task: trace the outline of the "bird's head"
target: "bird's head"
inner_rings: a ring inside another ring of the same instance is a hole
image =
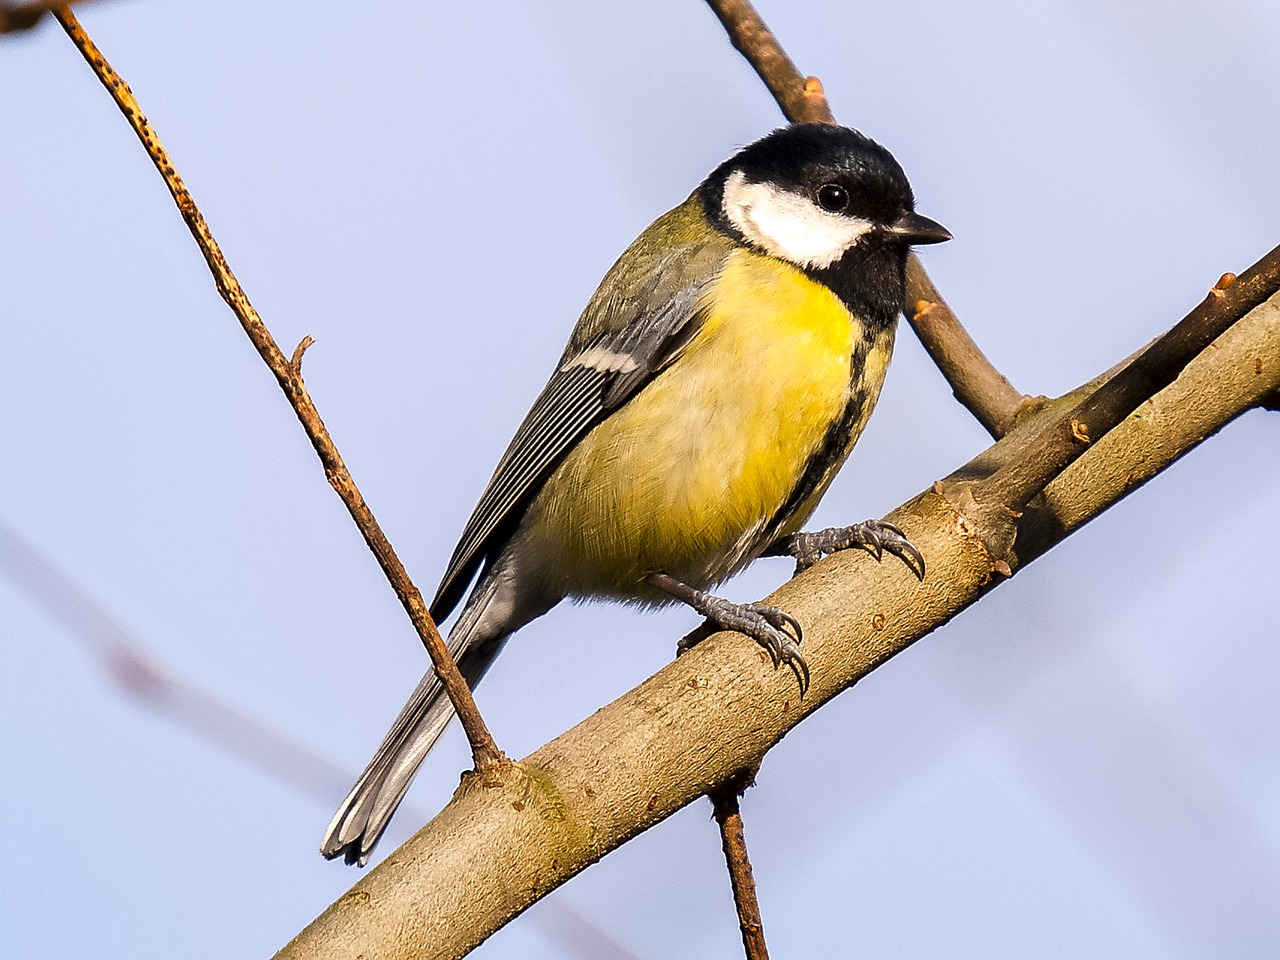
[[[914,212],[914,197],[902,168],[886,149],[853,129],[828,124],[795,124],[778,130],[748,146],[713,171],[700,188],[707,218],[719,229],[743,243],[813,273],[835,268],[850,252],[888,249],[903,256],[910,245],[936,243],[952,238],[950,233],[938,223]]]

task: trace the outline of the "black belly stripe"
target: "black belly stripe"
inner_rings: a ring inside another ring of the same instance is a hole
[[[851,432],[867,415],[868,391],[865,379],[866,358],[871,347],[878,338],[878,333],[868,330],[853,352],[850,367],[852,389],[850,397],[840,416],[831,424],[818,448],[809,458],[794,489],[767,527],[762,539],[764,545],[771,543],[795,513],[818,489],[846,450]]]
[[[850,397],[840,416],[830,426],[817,450],[809,458],[794,489],[762,534],[759,543],[762,548],[772,543],[798,510],[822,485],[848,448],[850,432],[871,414],[868,404],[869,393],[865,380],[866,359],[872,347],[887,334],[891,335],[904,302],[906,249],[894,243],[857,244],[839,260],[823,269],[806,269],[807,274],[830,289],[840,298],[862,330],[862,340],[855,346],[850,364]]]

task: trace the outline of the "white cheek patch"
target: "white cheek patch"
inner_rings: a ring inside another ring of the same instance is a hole
[[[638,367],[637,361],[630,355],[615,352],[596,345],[586,350],[566,362],[561,368],[564,372],[576,367],[592,369],[602,373],[630,373]]]
[[[873,228],[873,224],[861,219],[823,211],[805,196],[781,190],[769,184],[748,182],[742,171],[736,171],[726,179],[723,196],[723,213],[749,242],[760,247],[770,254],[803,267],[822,269],[834,263],[861,237]]]

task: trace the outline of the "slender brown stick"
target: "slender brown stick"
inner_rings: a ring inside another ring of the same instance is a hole
[[[751,64],[775,98],[786,118],[793,123],[815,122],[832,124],[836,122],[828,104],[820,81],[815,77],[804,77],[748,0],[706,0],[724,27],[733,45]]]
[[[300,344],[292,362],[281,351],[229,267],[208,226],[131,91],[99,51],[70,10],[65,7],[52,12],[120,108],[159,171],[210,268],[218,290],[282,388],[324,466],[327,479],[343,501],[413,623],[468,736],[477,770],[482,772],[506,761],[487,729],[468,688],[430,616],[422,598],[358,490],[307,391],[299,370],[306,339]]]
[[[735,778],[735,781],[708,795],[713,805],[714,815],[721,832],[722,845],[727,864],[747,960],[768,960],[763,927],[752,869],[749,861],[740,809],[739,798],[743,789],[750,785],[746,778]]]
[[[950,384],[958,401],[972,412],[995,439],[1009,430],[1025,399],[988,360],[938,293],[914,254],[908,264],[906,314],[926,349]],[[803,76],[748,0],[706,0],[722,23],[734,47],[749,61],[790,122],[836,122],[818,79]]]
[[[1002,504],[1017,513],[1094,443],[1155,394],[1173,382],[1185,367],[1233,324],[1280,290],[1280,247],[1275,248],[1238,278],[1227,273],[1196,308],[1138,355],[1127,366],[1057,420],[1015,457],[976,485],[974,498]]]

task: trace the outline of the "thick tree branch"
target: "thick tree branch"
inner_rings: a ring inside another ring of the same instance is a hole
[[[328,481],[341,498],[407,612],[425,647],[469,738],[477,771],[485,771],[507,762],[486,727],[467,686],[429,614],[425,602],[377,522],[346,467],[305,387],[301,374],[302,355],[311,340],[307,337],[300,343],[291,360],[286,358],[265,326],[226,261],[207,224],[130,89],[97,48],[68,7],[63,7],[52,12],[122,111],[160,173],[212,273],[219,293],[234,313],[248,337],[278,381],[323,464]]]
[[[1280,296],[1273,295],[1201,352],[1174,381],[1083,454],[1021,515],[983,509],[971,495],[972,480],[992,474],[1094,387],[1077,392],[1019,423],[1008,436],[948,478],[889,514],[929,559],[929,576],[920,584],[896,563],[877,564],[863,553],[835,554],[767,598],[796,615],[805,625],[805,653],[813,673],[811,691],[801,700],[789,673],[771,670],[758,647],[733,634],[714,635],[636,688],[486,784],[471,776],[434,820],[351,889],[277,955],[278,959],[460,957],[541,896],[621,844],[755,763],[796,723],[875,668],[976,601],[988,590],[1280,387]],[[1011,562],[994,555],[987,544],[1016,538],[1020,549]]]

